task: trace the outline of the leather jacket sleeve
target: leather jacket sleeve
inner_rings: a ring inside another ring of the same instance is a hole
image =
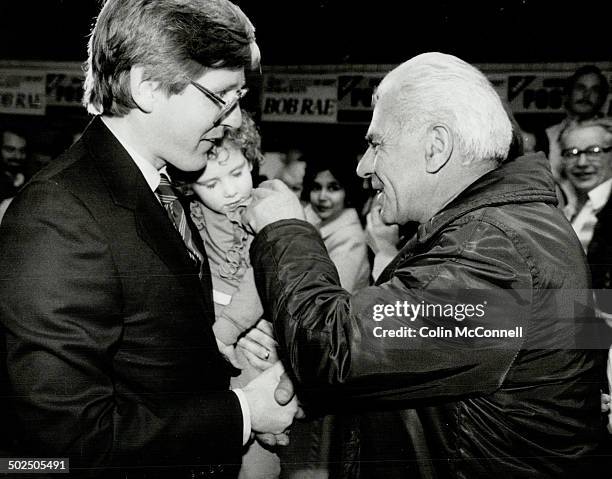
[[[457,318],[409,318],[398,314],[386,316],[380,321],[373,320],[376,305],[394,305],[398,302],[454,304],[463,299],[466,291],[494,291],[485,318],[469,318],[459,324],[475,327],[478,320],[483,324],[495,317],[498,327],[514,328],[527,325],[532,280],[527,265],[518,263],[516,250],[512,242],[493,225],[481,222],[472,222],[457,226],[420,254],[403,249],[383,274],[382,283],[361,290],[352,295],[341,288],[337,272],[314,228],[301,220],[285,220],[269,225],[257,235],[251,249],[251,254],[259,289],[269,317],[273,318],[276,334],[297,379],[305,389],[330,389],[354,400],[367,399],[369,406],[374,403],[434,401],[492,392],[499,389],[525,338],[491,338],[479,340],[460,338],[377,338],[372,330],[379,325],[385,329],[455,327]],[[517,291],[522,289],[526,292],[521,298]]]

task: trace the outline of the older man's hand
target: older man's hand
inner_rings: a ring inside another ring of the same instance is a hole
[[[295,393],[293,384],[287,373],[285,372],[280,376],[280,381],[274,393],[275,399],[282,407],[287,404],[295,398]],[[288,446],[290,441],[289,432],[288,428],[284,433],[278,434],[269,434],[262,433],[256,434],[257,440],[264,445],[269,447],[282,446]],[[294,417],[298,419],[302,419],[306,416],[298,400],[298,408]]]
[[[295,397],[294,385],[285,371],[281,376],[274,394],[275,400],[282,406],[287,404]],[[262,444],[268,447],[285,446],[289,445],[290,441],[289,432],[289,428],[284,432],[279,434],[263,433],[259,433],[255,435],[256,439]],[[305,417],[304,411],[298,401],[298,408],[294,418],[301,419]]]
[[[397,246],[399,242],[399,229],[398,225],[388,225],[384,223],[382,219],[381,206],[375,203],[366,218],[366,241],[368,245],[372,250],[375,255],[383,254],[392,258],[398,253]]]
[[[254,233],[258,233],[267,225],[283,219],[296,219],[305,220],[305,216],[304,211],[297,197],[284,183],[279,180],[269,180],[261,183],[259,187],[253,190],[253,200],[246,210],[243,216],[243,221],[246,222]]]
[[[294,417],[299,414],[299,408],[297,400],[294,395],[288,402],[281,405],[278,401],[275,391],[281,381],[285,382],[284,376],[284,369],[280,361],[259,375],[245,386],[242,389],[248,403],[251,417],[251,428],[254,433],[262,433],[283,434],[293,421]]]

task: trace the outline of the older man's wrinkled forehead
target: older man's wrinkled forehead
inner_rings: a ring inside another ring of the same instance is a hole
[[[389,75],[387,75],[373,92],[372,98],[373,114],[369,130],[369,135],[379,137],[393,135],[400,126],[396,112],[397,102],[397,94],[396,90],[398,86],[394,78],[389,79]]]
[[[390,73],[384,77],[380,84],[374,89],[372,96],[372,107],[375,107],[380,101],[382,96],[388,94],[390,90],[394,87],[394,83],[393,78]]]

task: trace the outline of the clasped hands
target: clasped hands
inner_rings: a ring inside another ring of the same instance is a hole
[[[295,417],[299,418],[304,416],[303,412],[297,401],[292,383],[277,355],[277,343],[273,337],[273,329],[271,323],[262,319],[244,336],[239,340],[236,346],[249,363],[262,373],[245,386],[243,390],[248,401],[251,415],[251,427],[258,441],[269,447],[278,446],[284,446],[289,444],[288,429]]]
[[[236,347],[240,349],[251,365],[263,372],[243,388],[251,410],[251,424],[258,441],[268,446],[287,445],[289,441],[287,430],[295,418],[302,418],[304,414],[295,396],[293,384],[278,358],[276,351],[277,344],[273,337],[271,323],[262,320],[243,337],[238,342]],[[280,220],[294,218],[305,220],[305,215],[298,198],[281,180],[270,180],[264,182],[253,191],[252,201],[242,215],[244,225],[253,233],[258,233],[267,225]]]

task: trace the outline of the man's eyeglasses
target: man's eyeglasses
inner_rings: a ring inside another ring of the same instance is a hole
[[[601,156],[608,152],[612,151],[612,146],[606,147],[602,147],[595,145],[582,150],[575,148],[570,148],[562,150],[561,154],[564,159],[568,161],[577,161],[583,153],[588,159],[595,160],[599,160]]]
[[[190,79],[190,83],[218,106],[220,110],[215,117],[213,121],[213,128],[219,126],[222,120],[227,117],[243,97],[247,94],[248,90],[247,88],[243,88],[233,91],[229,99],[225,100],[215,93]]]

